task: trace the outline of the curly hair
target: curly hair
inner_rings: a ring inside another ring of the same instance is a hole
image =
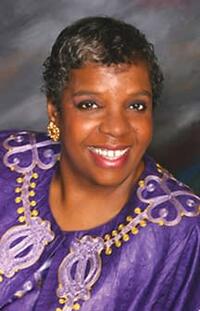
[[[93,17],[83,18],[62,30],[54,44],[50,55],[43,64],[44,68],[43,74],[44,84],[42,88],[48,99],[50,99],[59,111],[61,103],[63,92],[67,87],[70,80],[70,73],[72,69],[77,69],[82,67],[88,63],[96,63],[108,66],[122,64],[135,64],[140,61],[146,63],[149,71],[153,95],[153,105],[155,106],[159,100],[163,85],[163,75],[158,63],[157,58],[155,54],[153,45],[147,41],[145,35],[132,25],[109,17],[103,17]]]

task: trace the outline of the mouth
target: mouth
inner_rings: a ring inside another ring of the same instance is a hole
[[[113,147],[109,146],[92,146],[88,147],[90,154],[96,165],[102,168],[107,168],[118,169],[123,167],[127,161],[129,157],[129,153],[130,147],[125,146],[121,146],[117,147],[118,146]]]

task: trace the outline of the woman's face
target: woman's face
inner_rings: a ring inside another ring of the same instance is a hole
[[[140,63],[136,65],[106,66],[94,64],[89,64],[80,69],[72,70],[70,83],[63,95],[61,113],[57,113],[53,105],[49,102],[48,109],[50,118],[56,121],[61,131],[61,139],[62,147],[61,160],[62,174],[72,175],[79,179],[96,185],[107,186],[114,186],[122,184],[125,180],[134,178],[138,173],[142,166],[142,157],[151,140],[152,134],[152,90],[148,71],[146,65]]]

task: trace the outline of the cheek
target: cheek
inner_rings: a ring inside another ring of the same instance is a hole
[[[152,135],[153,129],[153,125],[152,118],[149,118],[144,124],[143,126],[144,136],[146,132],[146,135],[151,137]]]
[[[73,114],[69,114],[64,118],[63,119],[61,129],[61,133],[63,133],[63,139],[66,143],[67,144],[74,145],[84,143],[87,139],[89,137],[95,132],[96,124],[93,120],[88,120],[88,118],[75,116]]]
[[[148,144],[149,144],[152,138],[153,130],[153,125],[152,120],[149,120],[149,122],[146,122],[143,127],[142,132],[143,130],[143,134],[144,140],[146,140]]]
[[[150,116],[136,120],[135,121],[132,125],[135,130],[136,136],[138,140],[145,143],[146,140],[148,144],[149,140],[150,141],[152,137],[153,127],[152,117]]]

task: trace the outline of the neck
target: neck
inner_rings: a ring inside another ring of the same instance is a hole
[[[79,179],[68,171],[61,162],[60,167],[55,176],[53,177],[50,189],[50,203],[52,212],[57,222],[61,229],[66,231],[85,230],[93,228],[105,223],[110,220],[118,214],[128,200],[129,197],[134,185],[143,171],[144,167],[143,163],[140,164],[134,176],[130,176],[120,184],[115,186],[103,186],[94,184],[87,180],[83,180],[79,177]]]

